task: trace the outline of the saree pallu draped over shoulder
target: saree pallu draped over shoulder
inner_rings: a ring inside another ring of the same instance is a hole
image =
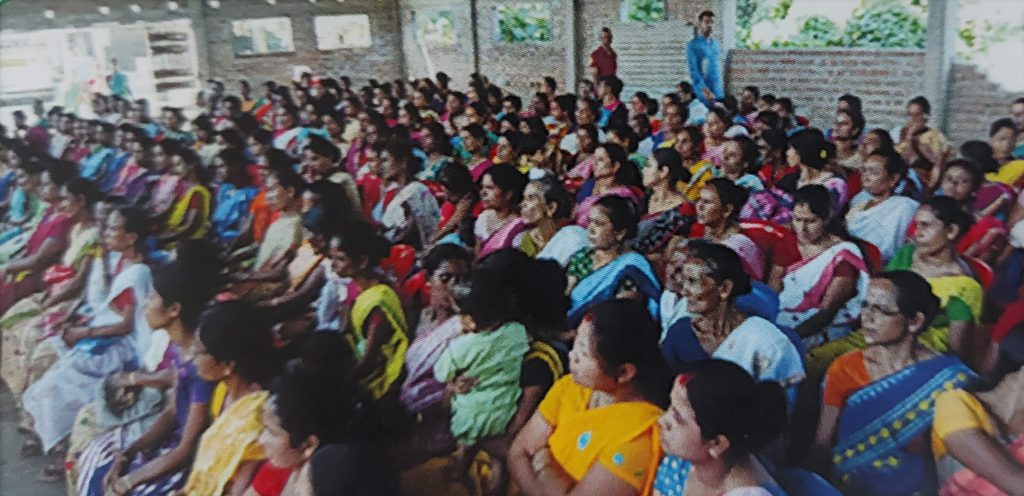
[[[837,441],[832,453],[835,473],[849,493],[880,495],[935,494],[937,490],[935,464],[929,449],[913,450],[908,446],[930,431],[934,414],[935,399],[944,391],[962,388],[975,377],[974,373],[956,357],[944,355],[916,364],[874,382],[850,396],[842,410],[838,426]]]

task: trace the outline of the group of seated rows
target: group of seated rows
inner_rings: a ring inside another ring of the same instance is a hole
[[[715,102],[697,96],[687,81],[659,100],[641,92],[622,102],[622,80],[610,75],[563,94],[549,77],[527,103],[475,73],[462,93],[441,72],[436,77],[352,87],[349,78],[306,75],[290,84],[266,83],[260,96],[244,81],[237,96],[204,90],[190,122],[181,109],[166,107],[154,121],[146,101],[94,94],[89,120],[58,106],[3,133],[0,150],[0,376],[17,403],[22,456],[48,457],[41,479],[64,482],[73,495],[687,495],[1024,495],[1024,98],[1010,104],[1012,116],[993,122],[988,137],[954,147],[929,123],[930,103],[920,96],[908,102],[906,124],[891,131],[867,126],[859,97],[839,96],[834,123],[815,123],[796,113],[792,101],[749,88]]]

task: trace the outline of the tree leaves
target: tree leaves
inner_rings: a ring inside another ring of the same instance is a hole
[[[665,0],[625,0],[624,5],[625,20],[632,22],[638,22],[646,24],[651,24],[665,19]]]

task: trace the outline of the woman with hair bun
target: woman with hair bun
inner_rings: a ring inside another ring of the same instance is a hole
[[[152,287],[144,307],[148,327],[166,330],[172,345],[168,351],[175,374],[173,390],[167,394],[167,400],[174,405],[164,409],[132,442],[108,442],[99,436],[85,449],[81,457],[83,464],[78,484],[79,493],[85,495],[145,495],[166,494],[181,487],[187,478],[190,460],[200,436],[208,424],[209,406],[214,384],[203,379],[197,372],[194,345],[197,339],[196,331],[201,325],[202,312],[219,286],[219,280],[204,274],[216,273],[211,266],[199,265],[200,261],[216,257],[202,257],[197,253],[188,253],[177,261],[157,268],[154,273]],[[138,384],[134,376],[129,376],[127,383],[131,386]]]
[[[661,148],[654,151],[647,160],[647,165],[643,170],[642,175],[644,186],[651,189],[651,194],[648,198],[646,212],[639,221],[637,236],[631,240],[631,245],[638,251],[653,258],[657,257],[674,236],[688,232],[694,221],[695,213],[692,205],[678,189],[680,182],[689,180],[690,172],[684,168],[681,155],[673,148]]]
[[[341,278],[351,278],[359,296],[346,298],[352,303],[343,330],[357,360],[353,373],[368,389],[376,400],[388,393],[401,374],[408,342],[408,329],[402,304],[396,292],[386,282],[378,270],[381,260],[388,256],[390,247],[386,239],[370,224],[355,224],[344,233],[332,236],[329,241],[329,255],[334,273]]]
[[[531,257],[537,257],[555,238],[564,222],[571,218],[573,203],[571,195],[553,178],[547,176],[531,181],[524,187],[523,199],[520,205],[520,217],[527,229],[514,239],[513,246]]]
[[[930,452],[925,447],[931,430],[936,397],[943,391],[964,387],[975,375],[956,356],[940,354],[919,343],[919,338],[940,311],[940,302],[924,277],[909,271],[897,270],[880,274],[872,278],[865,298],[861,321],[867,347],[838,357],[829,368],[824,381],[823,406],[816,435],[807,459],[809,464],[823,473],[830,472],[847,494],[897,495],[937,493],[935,464]]]
[[[660,451],[657,446],[657,421],[667,403],[671,374],[659,356],[657,348],[658,326],[639,302],[619,299],[600,303],[590,310],[580,326],[569,358],[571,374],[556,381],[524,428],[517,435],[509,452],[510,470],[522,494],[585,494],[589,496],[637,496],[645,493],[652,483]]]
[[[62,187],[60,207],[75,223],[69,232],[67,246],[58,262],[47,268],[43,278],[45,290],[33,294],[18,301],[0,317],[0,328],[3,340],[0,375],[17,399],[29,384],[28,369],[44,332],[44,323],[53,316],[65,315],[76,306],[79,297],[82,293],[97,249],[102,225],[106,219],[97,197],[97,193],[91,182],[81,178],[74,178]]]
[[[134,208],[128,207],[111,212],[104,234],[104,243],[108,253],[94,261],[83,304],[54,327],[52,336],[47,336],[47,345],[53,345],[59,359],[33,384],[26,390],[22,398],[25,411],[32,417],[33,428],[38,435],[44,452],[49,451],[70,433],[78,410],[96,399],[98,386],[107,375],[115,372],[135,369],[149,347],[152,329],[145,319],[143,303],[150,292],[151,273],[139,249],[148,224],[144,213]]]
[[[35,186],[40,202],[36,213],[23,223],[15,227],[16,235],[0,242],[0,314],[6,313],[15,302],[44,288],[43,276],[46,268],[58,261],[67,247],[67,239],[76,219],[64,214],[60,206],[60,187],[74,176],[74,167],[64,162],[54,163],[47,166],[41,165],[41,159],[32,166],[30,160],[23,163],[21,170],[28,175],[19,182]]]
[[[594,205],[587,231],[590,246],[579,250],[569,258],[566,269],[572,305],[568,313],[569,326],[577,326],[590,307],[606,300],[623,297],[634,297],[645,302],[653,315],[657,315],[661,286],[649,261],[642,255],[629,249],[627,244],[637,233],[637,219],[632,200],[616,196],[606,196],[598,200]]]
[[[274,337],[263,312],[252,304],[238,300],[216,304],[204,313],[193,350],[197,374],[204,380],[218,383],[211,397],[212,423],[200,439],[183,494],[241,494],[241,489],[249,486],[250,480],[265,456],[257,441],[262,429],[261,412],[269,394],[266,389],[279,372],[281,363],[274,347]]]
[[[724,360],[708,360],[693,364],[687,372],[678,376],[672,391],[670,407],[659,420],[661,446],[665,453],[657,472],[653,490],[656,496],[681,496],[685,494],[712,494],[724,496],[769,496],[786,494],[755,456],[782,433],[786,420],[786,401],[781,387],[775,382],[755,380],[739,366]]]
[[[829,193],[822,185],[808,185],[797,190],[793,215],[793,229],[796,234],[801,260],[787,267],[782,290],[779,295],[780,311],[776,321],[777,325],[791,328],[804,339],[805,345],[814,346],[849,335],[856,324],[869,277],[869,268],[860,247],[838,228],[830,227],[835,225]]]
[[[258,472],[246,494],[386,496],[398,494],[397,486],[398,474],[393,473],[383,445],[378,412],[360,385],[345,374],[352,362],[349,357],[332,356],[330,368],[317,367],[305,361],[300,367],[287,371],[274,385],[271,397],[262,403],[262,431],[258,440],[268,460]]]
[[[835,146],[826,141],[821,131],[816,129],[807,129],[798,132],[790,137],[786,154],[786,159],[789,165],[798,168],[797,172],[788,175],[779,180],[776,184],[778,188],[790,194],[794,194],[799,188],[811,184],[819,184],[824,186],[831,192],[833,204],[833,211],[842,211],[848,200],[848,194],[846,182],[842,177],[826,170],[828,163],[835,157]]]
[[[744,270],[754,279],[765,282],[777,290],[781,285],[781,279],[783,268],[773,263],[766,267],[766,258],[764,250],[749,236],[742,230],[739,220],[741,210],[749,198],[749,192],[726,178],[714,178],[707,182],[701,191],[695,206],[696,219],[699,224],[695,229],[691,229],[689,234],[691,238],[703,238],[709,241],[722,244],[734,250],[741,258]]]

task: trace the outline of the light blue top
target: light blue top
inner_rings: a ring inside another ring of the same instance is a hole
[[[696,98],[689,102],[688,107],[688,117],[685,123],[686,126],[698,126],[703,125],[704,122],[708,113],[708,109],[700,99]]]
[[[654,486],[655,492],[663,496],[682,496],[684,491],[686,482],[692,469],[692,464],[688,461],[672,455],[666,454],[662,459],[657,471]],[[774,484],[761,486],[759,492],[753,488],[743,488],[748,490],[743,494],[761,494],[767,496],[788,496],[783,488]]]
[[[716,40],[697,35],[687,45],[687,59],[691,81],[696,95],[707,107],[714,104],[705,99],[703,92],[704,88],[709,88],[717,100],[725,96],[724,92],[721,68],[720,51]]]
[[[80,176],[86,179],[95,180],[103,174],[108,164],[113,158],[117,150],[112,147],[102,147],[95,150],[88,156],[84,159],[81,165]]]

